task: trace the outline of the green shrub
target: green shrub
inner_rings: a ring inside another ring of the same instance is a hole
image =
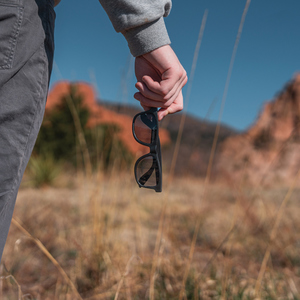
[[[30,176],[30,184],[37,188],[38,188],[45,185],[53,185],[55,181],[61,170],[61,164],[53,159],[53,157],[49,156],[48,157],[40,156],[37,157],[31,156],[27,169]]]
[[[54,159],[60,159],[70,161],[74,163],[76,162],[76,154],[77,134],[72,115],[67,102],[67,96],[73,102],[75,107],[82,127],[84,131],[89,117],[89,112],[87,108],[83,107],[82,103],[84,98],[78,93],[75,85],[70,85],[70,93],[62,98],[59,105],[50,112],[46,113],[35,145],[34,152],[38,155],[52,155]]]
[[[119,168],[126,168],[131,164],[133,157],[120,140],[118,136],[119,126],[104,124],[91,129],[86,126],[90,116],[88,108],[83,105],[83,96],[77,92],[77,88],[75,84],[70,84],[69,94],[63,97],[57,107],[46,113],[39,133],[33,153],[36,157],[40,156],[45,157],[51,156],[55,160],[59,160],[64,162],[68,162],[79,168],[83,166],[83,159],[81,146],[78,139],[78,132],[76,128],[73,116],[69,107],[68,103],[72,102],[75,108],[77,116],[81,126],[83,135],[86,142],[86,150],[88,151],[92,166],[101,168],[106,171],[113,165]]]
[[[91,131],[91,135],[89,135],[87,142],[90,150],[91,160],[94,162],[104,170],[107,170],[114,165],[122,169],[126,168],[131,165],[133,160],[133,156],[126,148],[120,140],[118,136],[120,129],[117,125],[103,124],[104,125],[99,125]]]

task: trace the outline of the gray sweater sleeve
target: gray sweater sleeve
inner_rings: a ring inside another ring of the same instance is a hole
[[[167,32],[163,18],[167,16],[171,9],[171,0],[99,0],[109,17],[116,31],[122,33],[126,39],[130,50],[134,57],[147,53],[164,45],[170,44],[170,40]]]

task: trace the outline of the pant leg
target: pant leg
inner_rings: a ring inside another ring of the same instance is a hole
[[[55,14],[53,8],[54,0],[0,0],[0,261],[10,225],[19,186],[35,142],[43,117],[52,65],[54,46],[53,34]]]

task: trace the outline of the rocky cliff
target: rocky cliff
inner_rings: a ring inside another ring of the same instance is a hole
[[[227,138],[222,144],[219,156],[216,163],[216,170],[217,178],[222,179],[226,178],[228,181],[239,182],[244,181],[251,184],[262,184],[266,185],[281,184],[288,184],[293,180],[300,167],[300,73],[294,77],[274,99],[265,104],[257,120],[252,127],[244,133]]]

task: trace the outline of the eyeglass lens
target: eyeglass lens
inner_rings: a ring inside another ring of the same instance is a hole
[[[157,122],[155,116],[151,113],[147,113],[149,114],[142,114],[137,117],[134,124],[134,129],[137,139],[144,143],[148,144],[152,143],[154,138],[153,134],[153,130],[157,128]]]
[[[138,163],[136,171],[137,173],[137,177],[140,183],[141,184],[145,186],[156,186],[157,184],[158,177],[157,176],[158,164],[155,158],[151,155],[145,157]]]

